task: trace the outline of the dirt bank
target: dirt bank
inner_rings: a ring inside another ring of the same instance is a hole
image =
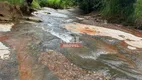
[[[19,6],[15,6],[10,4],[7,2],[0,2],[0,20],[1,22],[4,21],[2,22],[7,21],[12,21],[17,19],[21,17],[22,17],[22,12],[21,14],[20,7]]]

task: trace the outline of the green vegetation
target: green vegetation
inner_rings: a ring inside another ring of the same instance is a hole
[[[135,19],[136,27],[136,28],[141,29],[142,29],[142,0],[137,0],[137,2],[135,4],[135,18],[136,20]]]
[[[60,8],[68,8],[75,5],[79,5],[79,7],[86,13],[90,13],[88,12],[95,11],[100,12],[101,15],[110,22],[121,23],[127,25],[136,25],[138,29],[139,28],[142,28],[141,25],[142,27],[142,0],[33,0],[32,6],[30,7],[35,8],[40,8],[40,6],[43,7],[47,6],[48,7],[57,8],[55,9]],[[24,0],[0,0],[3,1],[7,1],[12,4],[19,5],[23,4]]]
[[[1,2],[7,1],[8,2],[11,4],[18,5],[23,5],[24,4],[24,0],[1,0]],[[33,0],[33,1],[31,5],[32,8],[39,8],[40,6],[38,0]]]
[[[136,4],[135,5],[135,12],[136,18],[142,18],[142,0],[137,0]]]
[[[46,5],[46,7],[59,8],[67,8],[71,6],[74,6],[75,5],[75,1],[73,0],[33,0],[32,5],[32,7],[36,8],[34,7],[39,8],[39,6],[45,7]],[[24,0],[0,0],[3,1],[7,1],[12,4],[17,5],[22,5],[24,2]]]
[[[101,11],[101,14],[108,19],[118,23],[124,23],[122,24],[131,23],[133,22],[130,20],[133,20],[133,16],[134,10],[133,4],[135,3],[135,0],[104,0],[103,3],[103,7]],[[124,22],[125,21],[127,22]]]
[[[139,27],[137,28],[142,28],[141,25],[142,27],[142,0],[75,0],[78,4],[83,11],[84,9],[84,12],[88,13],[92,11],[96,11],[101,13],[99,14],[103,15],[101,16],[107,19],[108,21],[117,23],[121,23],[125,25],[131,25]]]
[[[31,7],[34,8],[38,8],[39,9],[40,8],[39,1],[37,0],[33,0]]]
[[[41,6],[46,6],[54,8],[67,8],[74,5],[74,1],[72,0],[40,0],[39,2]]]
[[[15,5],[19,5],[23,4],[24,0],[0,0],[0,2],[2,2],[6,1],[10,3]]]
[[[82,9],[86,12],[96,11],[100,11],[102,15],[108,18],[109,15],[109,18],[115,17],[123,19],[126,19],[131,16],[131,15],[134,11],[134,9],[133,5],[135,2],[135,0],[77,0],[78,3],[81,9]]]
[[[95,10],[99,10],[101,8],[102,4],[102,0],[75,0],[81,9],[84,10],[85,13],[88,13]]]

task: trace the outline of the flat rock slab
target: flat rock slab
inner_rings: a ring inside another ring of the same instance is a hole
[[[2,59],[9,58],[9,54],[10,54],[9,48],[4,45],[4,44],[0,42],[0,58]]]
[[[0,32],[5,32],[10,31],[12,27],[14,24],[12,23],[7,23],[3,24],[0,24]]]
[[[88,25],[80,24],[68,24],[67,26],[66,24],[66,29],[67,29],[73,32],[78,32],[79,33],[86,34],[94,36],[105,36],[120,40],[124,41],[124,42],[130,46],[126,47],[130,49],[142,48],[142,37],[139,37],[129,33],[118,30],[105,28],[97,26]]]

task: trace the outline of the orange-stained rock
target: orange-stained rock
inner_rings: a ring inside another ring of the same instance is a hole
[[[125,43],[133,47],[138,48],[142,48],[142,37],[136,36],[128,32],[126,32],[119,30],[113,29],[102,27],[90,25],[88,25],[76,23],[77,24],[68,24],[64,27],[68,30],[70,30],[70,31],[84,34],[84,33],[89,35],[96,36],[104,36],[109,37],[120,40],[124,41]]]

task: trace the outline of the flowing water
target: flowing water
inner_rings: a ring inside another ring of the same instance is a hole
[[[68,24],[76,24],[78,21],[76,17],[79,15],[74,9],[62,10],[56,10],[48,8],[43,8],[45,9],[32,13],[36,16],[43,20],[43,22],[39,23],[36,24],[36,27],[42,29],[44,33],[43,32],[43,37],[41,38],[42,42],[40,43],[40,47],[41,47],[43,51],[47,51],[51,49],[54,50],[58,51],[62,53],[70,60],[75,64],[81,67],[81,68],[93,71],[103,72],[106,76],[110,76],[115,80],[142,80],[142,52],[141,43],[142,38],[141,37],[137,38],[140,39],[139,42],[140,43],[138,47],[137,47],[138,41],[134,42],[130,45],[128,44],[132,41],[136,41],[134,40],[125,40],[121,39],[126,36],[122,33],[127,34],[123,32],[119,32],[123,34],[117,35],[117,36],[121,37],[120,39],[115,37],[115,35],[111,35],[116,33],[118,33],[113,30],[112,29],[112,33],[108,34],[107,32],[103,33],[104,34],[110,35],[110,36],[99,35],[85,34],[78,31],[71,31],[66,29],[65,26]],[[60,42],[62,41],[67,42],[71,42],[75,35],[78,36],[83,46],[82,48],[60,48]],[[80,25],[72,25],[68,27],[77,27]],[[128,35],[133,36],[135,35],[128,34]],[[105,30],[104,28],[105,32],[107,29]],[[138,37],[133,37],[136,38]]]

